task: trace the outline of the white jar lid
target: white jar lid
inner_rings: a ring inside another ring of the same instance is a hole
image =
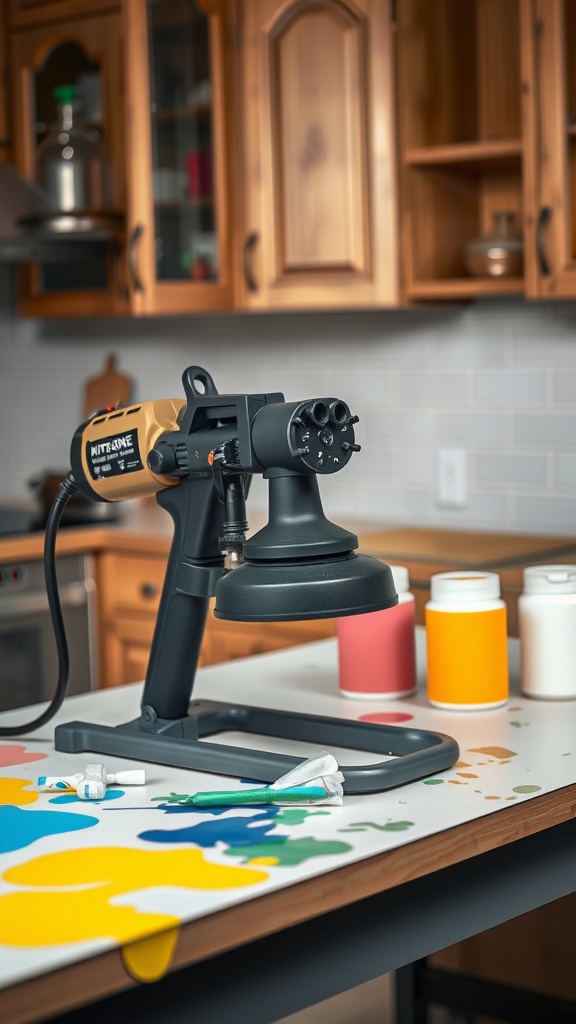
[[[500,578],[495,572],[466,571],[448,572],[431,575],[431,601],[446,602],[455,601],[472,602],[484,600],[496,599],[500,598]]]
[[[524,589],[525,593],[549,594],[567,594],[576,593],[576,565],[542,565],[524,568]]]
[[[397,593],[399,594],[408,592],[409,588],[409,572],[407,567],[398,565],[389,565],[393,578]]]

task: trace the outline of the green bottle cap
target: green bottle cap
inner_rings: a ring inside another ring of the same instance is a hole
[[[73,84],[63,84],[54,88],[52,92],[53,97],[60,103],[73,103],[77,96],[77,87]]]

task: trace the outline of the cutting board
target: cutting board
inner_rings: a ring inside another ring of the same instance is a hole
[[[83,388],[82,403],[84,417],[88,418],[96,412],[109,406],[116,407],[130,404],[133,387],[133,382],[131,378],[118,372],[116,356],[111,354],[106,357],[104,368],[102,373],[87,380]]]

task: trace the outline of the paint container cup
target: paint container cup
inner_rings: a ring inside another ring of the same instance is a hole
[[[391,565],[391,569],[398,596],[398,605],[381,611],[337,618],[337,629],[339,680],[340,693],[344,696],[355,699],[385,700],[398,699],[412,695],[416,689],[415,618],[415,600],[409,589],[409,573],[405,567]]]
[[[543,565],[528,567],[524,570],[524,591],[518,603],[521,673],[521,690],[526,696],[544,700],[576,699],[576,565]]]
[[[427,665],[427,695],[432,705],[441,709],[471,711],[496,708],[506,703],[509,691],[508,673],[506,605],[500,597],[500,580],[496,573],[463,571],[436,574],[431,577],[431,598],[425,608]]]

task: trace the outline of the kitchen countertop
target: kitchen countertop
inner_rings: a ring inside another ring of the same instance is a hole
[[[378,523],[374,521],[343,520],[338,523],[357,533],[363,551],[399,564],[409,561],[414,568],[414,575],[428,578],[432,573],[455,567],[470,568],[510,567],[528,564],[533,561],[570,561],[576,557],[576,537],[560,537],[402,526],[397,523]],[[64,526],[59,530],[57,548],[58,554],[71,554],[86,551],[96,552],[106,550],[125,552],[145,550],[149,554],[168,555],[173,529],[172,518],[151,499],[123,502],[119,521],[103,521],[75,527]],[[40,530],[31,534],[13,535],[0,538],[0,562],[35,559],[43,556],[44,532]],[[265,513],[260,510],[251,515],[251,532],[260,528],[266,521]]]

